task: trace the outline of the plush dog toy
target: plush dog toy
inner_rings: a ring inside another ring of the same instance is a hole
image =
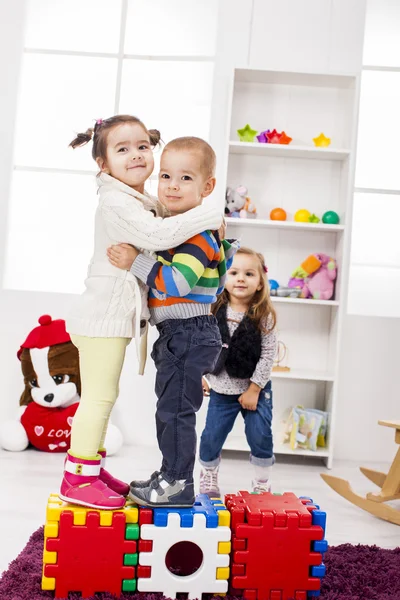
[[[18,419],[4,423],[0,429],[0,446],[9,451],[23,451],[30,444],[39,450],[50,452],[65,452],[69,450],[72,420],[79,405],[81,388],[78,350],[72,343],[65,327],[65,323],[63,319],[54,320],[48,315],[43,315],[39,320],[39,327],[34,328],[21,346],[17,354],[21,364],[25,387],[20,399],[20,410]],[[122,446],[122,435],[115,426],[110,426],[106,441],[108,455],[115,453]]]
[[[257,215],[255,206],[247,195],[248,190],[244,186],[240,186],[235,189],[227,187],[226,192],[226,201],[225,212],[229,217],[238,218],[255,218]]]
[[[310,255],[293,273],[289,283],[289,287],[296,287],[301,288],[301,297],[306,298],[311,298],[325,300],[330,300],[334,294],[334,284],[337,274],[337,267],[335,259],[323,254]]]

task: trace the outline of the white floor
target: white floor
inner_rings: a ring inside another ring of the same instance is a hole
[[[52,455],[31,450],[20,453],[8,453],[0,450],[0,574],[23,548],[32,532],[43,524],[47,497],[50,492],[58,492],[64,454]],[[362,544],[376,544],[387,549],[400,546],[400,527],[377,519],[347,502],[332,491],[320,478],[319,473],[325,471],[324,464],[308,459],[278,457],[278,462],[274,468],[273,492],[292,491],[298,495],[308,495],[328,514],[327,539],[332,546],[343,543]],[[149,476],[159,465],[159,455],[157,449],[147,448],[124,447],[118,456],[109,458],[108,467],[116,475],[127,480]],[[243,489],[250,489],[252,470],[244,453],[226,452],[222,461],[220,482],[223,493],[231,493]],[[355,490],[363,494],[375,487],[363,477],[354,463],[337,463],[331,473],[349,480]],[[388,465],[365,465],[381,470],[388,470]]]

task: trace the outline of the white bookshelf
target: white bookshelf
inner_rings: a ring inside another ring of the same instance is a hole
[[[258,213],[258,219],[227,219],[228,236],[240,238],[242,244],[264,253],[268,267],[268,277],[286,286],[293,270],[311,253],[324,253],[334,257],[339,265],[334,299],[328,301],[272,297],[278,316],[279,337],[287,346],[289,372],[273,372],[275,453],[322,458],[331,468],[333,456],[333,436],[338,388],[338,355],[347,287],[355,145],[359,87],[358,77],[352,75],[287,72],[247,68],[238,68],[233,71],[227,110],[225,153],[226,169],[224,187],[245,185]],[[317,452],[298,450],[292,451],[289,446],[281,444],[282,419],[289,409],[297,404],[326,410],[331,414],[327,448],[319,448]],[[268,129],[284,130],[293,140],[290,145],[281,145],[240,142],[236,132],[248,123],[258,132]],[[339,225],[297,223],[292,219],[299,208],[305,208],[321,217],[328,210],[335,210],[341,216]],[[248,451],[242,419],[238,419],[225,445],[227,449]],[[283,222],[269,220],[270,210],[277,207],[285,209],[289,220]],[[316,148],[312,140],[322,132],[332,140],[328,148]]]

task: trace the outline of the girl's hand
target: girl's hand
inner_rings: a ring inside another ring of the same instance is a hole
[[[118,268],[126,270],[130,270],[134,261],[140,253],[136,248],[128,244],[124,244],[114,245],[107,249],[107,255],[109,260],[112,265]]]
[[[203,392],[204,396],[210,396],[210,387],[208,383],[204,377],[202,378],[202,382]]]
[[[221,241],[225,239],[226,231],[226,222],[224,217],[221,225],[218,231],[219,237]]]
[[[255,391],[250,388],[240,396],[238,400],[241,405],[243,409],[254,411],[257,409],[258,400],[259,396],[259,391]]]

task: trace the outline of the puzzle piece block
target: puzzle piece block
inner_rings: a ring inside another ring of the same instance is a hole
[[[193,510],[193,512],[182,514],[180,509],[156,509],[159,515],[165,510],[165,517],[157,517],[158,522],[162,521],[161,527],[155,523],[141,525],[141,549],[145,542],[152,544],[151,551],[139,551],[138,582],[138,592],[162,592],[166,597],[175,598],[178,593],[188,593],[190,599],[201,598],[203,593],[224,594],[228,591],[229,565],[229,556],[231,532],[229,526],[209,526],[210,520],[209,503],[202,499],[198,506],[207,507],[207,512]],[[188,574],[182,573],[193,558],[196,565]],[[182,526],[182,519],[185,515],[188,519]],[[213,507],[217,515],[217,506]],[[171,558],[175,550],[175,559]],[[190,518],[191,526],[187,525]],[[225,506],[220,509],[225,512]],[[211,519],[213,525],[216,519]]]
[[[210,499],[206,494],[198,494],[194,506],[190,508],[164,508],[154,509],[153,524],[159,527],[166,527],[168,520],[168,514],[173,513],[178,513],[181,518],[181,527],[189,528],[193,526],[193,519],[195,514],[204,514],[206,518],[206,528],[215,528],[221,525],[229,526],[230,516],[225,506],[220,499]]]
[[[102,511],[75,506],[62,502],[57,496],[51,495],[47,507],[47,520],[45,526],[45,544],[44,544],[42,589],[55,590],[57,597],[67,597],[69,592],[80,592],[84,598],[93,595],[97,592],[110,592],[119,596],[122,591],[135,591],[136,587],[135,569],[138,559],[136,541],[139,537],[138,508],[129,501],[123,509],[116,511]]]
[[[325,574],[325,568],[322,562],[322,551],[326,551],[327,543],[323,540],[327,515],[317,509],[310,498],[298,498],[289,492],[279,496],[268,493],[254,494],[239,491],[239,495],[226,495],[227,508],[231,511],[233,539],[232,587],[231,594],[240,589],[247,600],[285,600],[289,598],[304,599],[308,594],[319,595],[320,579]]]

